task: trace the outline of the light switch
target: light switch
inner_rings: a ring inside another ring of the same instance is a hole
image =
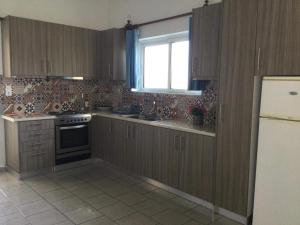
[[[8,97],[12,96],[12,86],[10,85],[6,85],[5,91],[5,95]]]

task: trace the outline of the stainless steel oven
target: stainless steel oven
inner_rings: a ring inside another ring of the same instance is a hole
[[[56,163],[57,165],[70,162],[78,161],[83,159],[90,158],[91,154],[90,135],[90,126],[89,126],[91,118],[91,114],[76,114],[74,115],[62,116],[58,116],[56,123],[56,130],[55,134],[56,138]]]

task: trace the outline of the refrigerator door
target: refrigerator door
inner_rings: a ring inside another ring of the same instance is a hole
[[[260,116],[267,117],[274,117],[287,119],[294,120],[300,120],[300,81],[295,78],[292,80],[276,80],[277,79],[264,79],[262,87],[262,94],[261,103]]]
[[[257,163],[254,209],[254,225],[293,225],[300,224],[300,122],[296,122],[261,118],[260,121],[259,137]]]

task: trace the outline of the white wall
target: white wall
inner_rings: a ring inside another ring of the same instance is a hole
[[[125,25],[129,14],[133,23],[141,23],[176,15],[184,13],[189,12],[194,8],[200,7],[204,4],[204,0],[111,0],[109,6],[110,7],[109,14],[109,26],[114,27],[121,27]],[[212,3],[220,2],[222,0],[210,0],[211,4]]]
[[[0,0],[0,17],[4,17],[10,15],[34,19],[51,22],[88,28],[102,30],[108,27],[108,4],[110,0]]]

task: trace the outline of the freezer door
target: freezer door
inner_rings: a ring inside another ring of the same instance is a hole
[[[260,115],[263,116],[283,117],[287,119],[300,119],[300,81],[293,80],[295,81],[289,80],[263,80],[262,91],[261,106]]]
[[[295,225],[300,224],[300,122],[294,122],[290,121],[266,119],[262,118],[260,121],[259,137],[257,163],[255,193],[254,210],[254,225]]]

